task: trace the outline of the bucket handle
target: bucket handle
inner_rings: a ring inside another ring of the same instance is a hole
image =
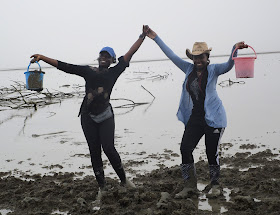
[[[232,60],[236,59],[238,57],[233,57],[234,54],[237,49],[237,47],[236,47],[233,52],[232,55]],[[254,49],[252,49],[254,48],[248,45],[248,47],[249,47],[254,51],[255,55],[255,59],[257,59],[257,55]]]
[[[41,67],[38,61],[35,61],[35,64],[36,62],[39,66],[40,71],[41,73]],[[29,72],[29,68],[31,64],[31,62],[30,62],[27,69],[27,72]]]

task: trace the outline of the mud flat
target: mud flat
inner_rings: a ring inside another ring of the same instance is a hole
[[[182,189],[182,181],[179,166],[168,167],[162,167],[145,175],[137,175],[133,180],[137,187],[136,189],[123,189],[119,187],[118,181],[111,178],[107,178],[109,190],[103,197],[101,202],[95,200],[98,189],[94,176],[88,176],[78,179],[78,173],[56,173],[50,176],[44,175],[29,175],[24,173],[18,178],[11,175],[11,172],[0,172],[0,214],[19,215],[26,214],[30,215],[59,214],[69,214],[73,215],[88,214],[109,215],[107,214],[128,215],[175,215],[198,214],[233,214],[244,215],[250,214],[254,215],[261,214],[279,214],[280,208],[280,172],[279,170],[280,162],[277,155],[268,149],[262,151],[254,154],[248,151],[243,153],[239,152],[234,155],[221,158],[222,167],[221,172],[221,182],[223,190],[223,195],[215,198],[207,198],[205,193],[202,191],[209,181],[207,161],[199,160],[196,164],[200,194],[182,200],[174,198],[175,193]],[[125,166],[130,167],[130,162],[134,165],[133,161],[128,161]],[[244,145],[244,148],[253,147]]]

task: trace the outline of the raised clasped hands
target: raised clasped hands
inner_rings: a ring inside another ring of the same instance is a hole
[[[144,25],[143,28],[144,33],[145,31],[145,35],[152,39],[154,39],[157,35],[148,25]]]
[[[148,26],[147,25],[143,25],[142,31],[142,35],[147,36],[147,30]]]

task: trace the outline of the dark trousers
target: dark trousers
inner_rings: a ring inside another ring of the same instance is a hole
[[[121,164],[121,160],[119,154],[115,148],[114,144],[114,140],[115,126],[114,116],[100,123],[94,122],[88,114],[81,114],[81,123],[83,131],[89,147],[92,165],[94,172],[98,171],[103,168],[103,164],[101,154],[101,147],[108,158],[110,162],[114,169],[119,168]]]
[[[191,116],[191,117],[185,128],[185,130],[182,139],[180,150],[181,150],[182,158],[182,164],[189,164],[194,163],[193,155],[193,151],[202,137],[204,135],[205,135],[205,139],[206,153],[209,165],[219,165],[219,157],[218,152],[220,140],[224,131],[224,128],[214,128],[207,125],[205,121],[204,117],[195,117]]]

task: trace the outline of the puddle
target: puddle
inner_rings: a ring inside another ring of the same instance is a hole
[[[58,210],[53,211],[51,214],[54,215],[67,215],[70,213],[66,212],[62,212]]]
[[[14,211],[7,209],[0,209],[0,214],[5,215],[6,215],[9,213]]]
[[[224,203],[230,201],[230,196],[231,190],[227,188],[223,188],[223,194],[221,197],[215,198],[207,198],[205,193],[202,192],[207,185],[207,184],[198,183],[198,190],[200,190],[201,194],[199,197],[198,208],[199,210],[204,211],[208,211],[213,213],[214,214],[221,214],[228,211]]]

